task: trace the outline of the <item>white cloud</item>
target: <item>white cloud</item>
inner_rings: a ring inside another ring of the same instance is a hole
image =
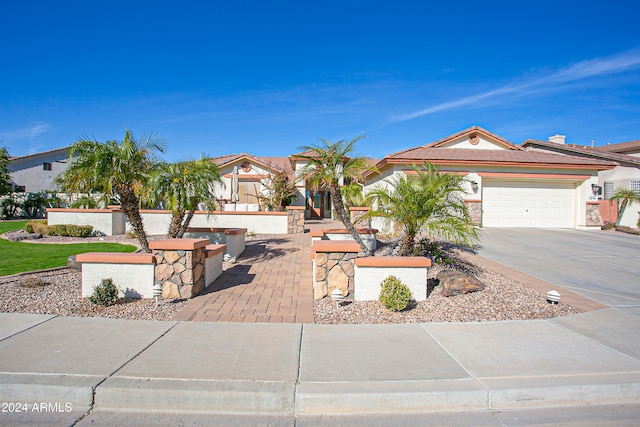
[[[405,121],[447,110],[463,107],[472,107],[484,102],[492,101],[494,103],[502,101],[511,102],[514,96],[523,97],[537,93],[561,90],[570,84],[594,77],[603,77],[621,73],[632,70],[640,69],[640,50],[636,49],[631,51],[605,58],[597,58],[576,63],[563,68],[549,75],[515,84],[506,85],[499,88],[454,100],[448,101],[409,113],[393,115],[387,124]]]

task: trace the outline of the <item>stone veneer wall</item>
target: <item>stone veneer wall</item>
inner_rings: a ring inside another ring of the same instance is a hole
[[[370,207],[350,207],[349,209],[351,216],[351,221],[356,227],[369,228],[371,227],[371,218],[363,216],[370,211]]]
[[[345,297],[354,291],[354,263],[360,248],[357,243],[350,241],[318,241],[312,244],[313,272],[313,282],[314,300],[321,299],[332,293],[336,289],[340,289]]]
[[[288,218],[287,219],[287,234],[295,234],[304,233],[305,219],[305,206],[289,206],[285,209],[287,209]]]
[[[586,226],[599,226],[603,225],[603,221],[600,210],[600,203],[598,202],[593,203],[587,202],[586,209],[586,223],[585,221]]]
[[[156,258],[155,277],[156,283],[161,283],[163,287],[162,298],[190,298],[199,294],[205,287],[205,253],[206,247],[209,243],[209,239],[166,239],[150,242],[149,246]]]
[[[465,200],[469,212],[474,224],[480,226],[482,223],[482,200]]]

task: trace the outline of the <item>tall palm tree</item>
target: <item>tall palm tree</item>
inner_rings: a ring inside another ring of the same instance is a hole
[[[618,213],[618,217],[615,224],[617,227],[620,223],[623,215],[629,203],[636,202],[640,202],[640,195],[634,191],[630,189],[621,189],[616,190],[610,198],[610,202],[615,200],[619,201]]]
[[[209,212],[215,210],[215,199],[213,183],[217,182],[221,183],[221,175],[218,167],[203,155],[201,159],[170,164],[166,163],[161,164],[152,174],[149,187],[150,195],[149,199],[153,202],[161,200],[165,201],[166,208],[172,211],[172,217],[168,232],[168,238],[179,238],[183,236],[190,223],[195,211],[201,202]]]
[[[389,186],[378,186],[366,195],[376,208],[367,214],[372,217],[380,217],[400,227],[403,233],[399,250],[401,255],[406,256],[413,254],[416,236],[420,232],[425,232],[429,237],[474,247],[479,237],[462,196],[465,192],[463,187],[464,177],[454,174],[440,173],[434,165],[425,162],[422,170],[415,165],[411,166],[416,174],[403,176],[385,181]]]
[[[157,161],[156,154],[164,151],[164,144],[158,137],[152,134],[144,137],[139,141],[134,137],[130,130],[126,130],[124,138],[121,142],[114,140],[109,140],[104,143],[84,138],[74,143],[68,151],[69,161],[69,166],[63,174],[59,177],[58,182],[64,191],[71,193],[77,192],[86,193],[97,191],[114,198],[119,202],[139,241],[144,251],[149,252],[149,247],[142,219],[139,210],[140,201],[139,196],[149,175]]]
[[[320,139],[322,145],[302,146],[303,154],[299,156],[307,162],[301,173],[301,177],[315,190],[328,190],[337,216],[360,247],[365,256],[370,256],[371,252],[363,242],[347,214],[341,190],[342,183],[357,180],[364,182],[364,172],[373,169],[367,158],[359,155],[352,156],[356,142],[363,137],[359,136],[348,142],[340,140],[336,142]]]

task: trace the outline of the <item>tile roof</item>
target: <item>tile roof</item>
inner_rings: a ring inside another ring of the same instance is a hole
[[[538,146],[581,156],[588,156],[594,158],[614,161],[619,162],[628,163],[636,166],[640,166],[640,157],[599,150],[603,147],[576,146],[575,144],[559,144],[547,141],[529,139],[525,141],[520,145],[524,148],[534,146]]]
[[[565,165],[580,165],[601,167],[615,166],[615,163],[600,160],[542,152],[521,150],[491,150],[452,148],[417,147],[411,150],[386,156],[383,160],[389,163],[423,162],[428,161],[434,163],[503,163]]]
[[[290,161],[288,157],[266,156],[258,156],[245,153],[233,154],[216,157],[209,159],[218,166],[222,166],[244,158],[252,160],[279,171],[289,171],[292,169]]]
[[[612,152],[622,153],[626,151],[635,151],[640,150],[640,140],[633,140],[635,141],[624,142],[620,143],[610,144],[603,146],[594,147],[594,150]]]

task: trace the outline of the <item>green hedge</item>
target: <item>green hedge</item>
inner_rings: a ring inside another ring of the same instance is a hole
[[[46,220],[42,221],[28,221],[25,227],[25,231],[29,233],[37,233],[48,236],[60,236],[83,237],[90,237],[93,231],[93,226],[87,225],[59,224],[49,226],[46,224]]]

